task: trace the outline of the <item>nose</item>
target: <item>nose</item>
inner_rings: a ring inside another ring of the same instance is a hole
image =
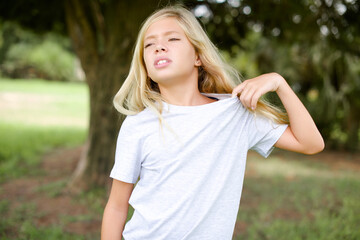
[[[159,43],[156,45],[156,49],[155,50],[158,54],[159,52],[163,52],[167,51],[167,49],[163,44]]]

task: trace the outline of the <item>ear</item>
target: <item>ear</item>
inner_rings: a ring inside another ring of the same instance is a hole
[[[195,64],[196,67],[198,67],[202,65],[202,63],[198,55],[196,55]]]

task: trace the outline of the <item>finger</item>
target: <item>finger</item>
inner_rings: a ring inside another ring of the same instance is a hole
[[[255,91],[254,90],[254,89],[249,88],[245,88],[241,94],[240,96],[240,100],[245,107],[247,108],[251,108],[251,101]]]
[[[242,92],[244,88],[245,87],[236,87],[238,88],[234,88],[232,92],[232,97],[234,97],[241,93],[242,93]]]
[[[235,97],[236,96],[243,91],[246,86],[247,82],[246,84],[246,81],[243,82],[234,88],[232,92],[232,97]]]
[[[250,105],[252,110],[255,110],[257,106],[257,103],[262,94],[261,93],[260,91],[256,91],[256,93],[255,91],[252,97]]]

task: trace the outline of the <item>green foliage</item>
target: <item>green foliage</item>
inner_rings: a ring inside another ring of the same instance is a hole
[[[71,81],[76,80],[80,80],[81,75],[78,75],[76,71],[81,71],[76,57],[72,51],[69,51],[70,47],[70,43],[68,39],[53,33],[49,33],[41,36],[20,28],[19,26],[13,23],[5,22],[2,31],[0,30],[0,36],[2,36],[2,40],[0,42],[0,63],[3,63],[0,69],[3,76],[22,77],[40,77],[52,80]]]
[[[236,1],[207,1],[187,0],[182,2],[194,10],[195,15],[200,18],[215,45],[224,51],[224,56],[236,66],[245,79],[263,73],[274,71],[278,72],[286,78],[299,95],[314,118],[324,137],[328,148],[355,150],[360,150],[360,99],[360,63],[360,34],[358,24],[360,20],[360,2],[352,0],[314,1],[281,1],[277,0],[259,1],[248,0]],[[3,64],[3,68],[12,69],[21,66],[25,62],[45,73],[40,73],[54,79],[73,79],[69,66],[74,65],[69,54],[60,54],[60,49],[69,49],[69,42],[65,38],[44,36],[40,38],[30,32],[22,30],[13,23],[3,22],[2,35],[0,42],[0,63],[6,55],[10,60]],[[56,2],[46,6],[39,2],[33,3],[14,4],[5,0],[1,19],[15,21],[34,30],[56,29],[64,33],[63,6]],[[115,2],[100,1],[98,14],[104,18],[92,19],[96,14],[88,15],[89,25],[95,33],[99,30],[96,26],[103,26],[103,22],[96,22],[100,19],[105,22],[104,29],[100,34],[94,34],[94,42],[101,46],[106,43],[103,33],[109,33],[108,25],[115,29],[120,21],[112,22],[102,10],[113,9]],[[38,15],[29,17],[24,9],[31,9]],[[156,6],[162,6],[163,0]]]
[[[305,42],[292,42],[282,43],[264,38],[260,33],[250,32],[238,43],[246,48],[246,52],[238,47],[232,47],[231,51],[224,54],[226,59],[239,70],[245,79],[254,77],[261,73],[271,72],[275,71],[284,76],[301,99],[313,117],[323,135],[329,148],[356,150],[360,150],[360,102],[358,97],[360,93],[360,57],[335,49],[329,50],[333,47],[323,39],[318,42],[311,45]]]
[[[335,149],[360,150],[360,102],[359,98],[360,90],[360,34],[358,24],[360,20],[360,1],[280,1],[276,0],[262,1],[244,0],[242,1],[200,1],[193,12],[201,19],[213,41],[225,52],[225,57],[238,69],[245,79],[250,78],[262,73],[277,72],[284,76],[306,105],[325,138],[327,147]]]
[[[22,43],[15,45],[8,51],[6,67],[11,68],[15,68],[19,66],[32,66],[44,74],[51,79],[64,81],[71,80],[75,80],[75,58],[73,54],[64,50],[57,42],[50,40],[46,40],[39,44],[35,45]]]

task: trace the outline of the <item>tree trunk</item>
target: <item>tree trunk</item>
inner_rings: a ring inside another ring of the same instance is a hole
[[[65,4],[66,22],[74,49],[78,56],[85,73],[90,94],[90,122],[87,142],[84,152],[74,173],[70,186],[74,189],[81,187],[91,187],[95,185],[103,186],[109,179],[109,174],[114,161],[115,146],[119,128],[123,119],[116,111],[112,103],[112,99],[122,84],[128,72],[131,59],[133,46],[141,23],[157,6],[158,0],[144,1],[139,0],[133,1],[107,1],[101,5],[98,1],[66,0]]]

